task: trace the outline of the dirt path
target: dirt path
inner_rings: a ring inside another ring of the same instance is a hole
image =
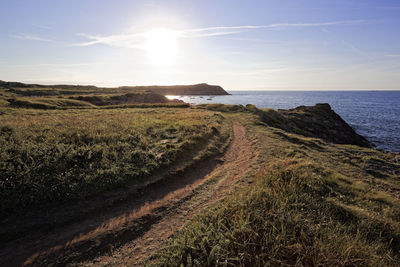
[[[169,207],[170,212],[157,223],[153,224],[149,230],[143,235],[121,247],[109,255],[105,256],[100,256],[89,262],[82,263],[82,265],[114,265],[131,266],[138,265],[160,247],[164,241],[183,226],[187,221],[201,210],[209,206],[232,192],[234,188],[242,182],[246,183],[245,177],[250,169],[252,163],[256,161],[257,155],[246,136],[246,129],[240,124],[234,121],[234,138],[224,157],[221,160],[223,163],[216,167],[210,174],[206,176],[196,188],[196,192],[187,194],[184,200],[180,199]]]
[[[164,240],[179,229],[196,213],[230,193],[246,174],[255,160],[257,155],[246,136],[246,129],[237,122],[233,122],[233,140],[222,158],[203,161],[183,173],[175,173],[173,179],[164,180],[143,189],[132,199],[126,198],[117,205],[105,210],[100,215],[94,216],[45,232],[41,231],[35,232],[30,236],[12,242],[5,248],[0,248],[0,265],[8,266],[17,265],[53,265],[57,264],[86,265],[135,265],[145,259],[159,247]]]

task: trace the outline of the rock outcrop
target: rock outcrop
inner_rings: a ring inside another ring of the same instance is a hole
[[[285,110],[281,109],[277,111],[272,109],[258,109],[251,105],[248,105],[247,108],[259,115],[264,123],[268,124],[270,126],[282,129],[288,132],[299,134],[310,137],[320,138],[329,142],[341,144],[350,144],[365,147],[372,147],[373,145],[365,138],[355,132],[353,128],[349,125],[333,110],[331,108],[329,104],[323,103],[325,104],[317,104],[314,106],[300,106],[293,109]]]

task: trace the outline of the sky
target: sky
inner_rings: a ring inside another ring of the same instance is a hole
[[[400,90],[400,0],[386,0],[262,0],[258,1],[220,0],[170,0],[129,1],[125,0],[0,0],[0,80],[48,84],[91,84],[99,86],[192,84],[201,83],[217,84],[228,90]]]

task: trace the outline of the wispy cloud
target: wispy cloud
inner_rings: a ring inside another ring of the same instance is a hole
[[[244,32],[255,30],[262,30],[285,29],[296,28],[319,27],[326,27],[338,25],[349,25],[360,24],[364,22],[363,20],[345,20],[341,21],[336,21],[316,23],[282,23],[263,25],[251,25],[229,26],[224,26],[200,28],[179,30],[175,30],[174,33],[180,38],[196,38],[211,37],[238,34]],[[112,46],[131,48],[139,49],[143,49],[147,32],[142,32],[140,33],[134,33],[111,35],[108,36],[92,35],[81,33],[77,35],[83,37],[88,40],[75,45],[79,46],[89,46],[98,44],[102,44]]]
[[[123,34],[106,36],[90,35],[82,33],[78,33],[77,35],[85,38],[89,41],[76,44],[78,46],[89,46],[99,44],[103,44],[113,46],[125,47],[130,48],[143,49],[144,47],[143,41],[145,37],[145,33],[129,34]]]
[[[47,30],[51,30],[52,28],[48,26],[44,25],[36,24],[32,24],[32,26],[33,26],[40,29]]]
[[[353,52],[354,54],[358,54],[360,56],[369,60],[374,60],[375,58],[371,55],[360,49],[354,45],[344,40],[342,40],[342,44],[349,49],[349,51]]]
[[[11,35],[9,36],[15,39],[26,40],[34,41],[49,42],[54,42],[56,43],[57,41],[45,38],[43,38],[39,36],[27,34],[14,34],[16,35]]]
[[[94,63],[38,63],[40,64],[35,64],[35,66],[52,67],[72,67],[87,66],[94,65]]]
[[[362,56],[366,55],[365,54],[364,52],[352,44],[346,41],[342,40],[342,44],[346,47],[351,51]]]
[[[360,24],[364,22],[363,20],[346,20],[342,21],[336,21],[317,23],[282,23],[263,25],[253,25],[231,26],[210,27],[204,28],[194,29],[190,29],[183,31],[185,36],[194,37],[198,37],[211,36],[233,34],[238,33],[250,30],[265,29],[279,29],[298,28],[313,27],[328,26],[341,25]],[[200,33],[197,35],[191,35],[194,33]]]
[[[397,58],[395,59],[399,58],[400,60],[400,54],[388,54],[384,56],[387,58]]]

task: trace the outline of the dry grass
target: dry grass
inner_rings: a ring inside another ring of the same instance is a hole
[[[197,217],[180,232],[168,241],[162,249],[154,255],[148,264],[159,266],[203,266],[220,265],[253,266],[277,265],[292,266],[398,266],[400,259],[400,199],[397,193],[400,185],[400,168],[398,164],[398,155],[355,146],[331,144],[315,138],[306,138],[298,135],[285,133],[281,130],[260,125],[258,117],[250,114],[237,113],[229,115],[243,122],[252,133],[258,136],[257,146],[260,150],[258,171],[254,176],[255,182]]]
[[[83,198],[115,186],[134,181],[139,182],[162,167],[170,166],[178,159],[210,142],[208,153],[219,152],[218,139],[223,143],[229,133],[222,131],[226,124],[222,116],[207,111],[187,109],[182,113],[180,109],[166,108],[138,109],[76,110],[31,110],[4,108],[0,112],[0,187],[1,211],[12,212],[15,208],[28,206],[41,202]]]

